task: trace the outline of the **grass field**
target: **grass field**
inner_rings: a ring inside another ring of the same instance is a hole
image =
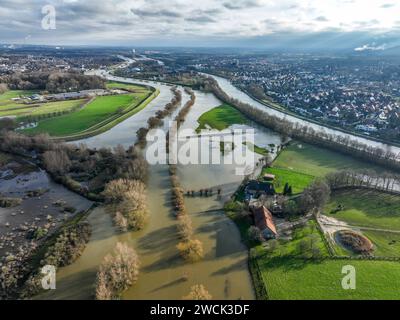
[[[298,172],[303,173],[317,177],[322,177],[331,172],[339,170],[350,169],[358,169],[362,168],[371,169],[382,171],[382,167],[376,166],[333,151],[298,142],[293,142],[280,154],[274,162],[274,166],[284,168]]]
[[[16,98],[20,96],[29,96],[39,92],[38,91],[30,90],[10,90],[0,95],[0,112],[4,110],[12,109],[13,108],[17,109],[18,108],[25,108],[27,105],[24,104],[19,101],[13,101],[10,99],[15,98]]]
[[[244,115],[231,106],[227,104],[222,105],[217,107],[201,115],[199,119],[198,118],[199,125],[196,131],[198,132],[203,129],[206,129],[208,126],[214,129],[223,130],[234,124],[245,124],[249,122]]]
[[[258,264],[270,299],[274,300],[297,299],[400,299],[398,288],[400,284],[400,262],[362,260],[334,260],[329,258],[328,252],[320,234],[316,228],[313,221],[309,221],[307,226],[296,230],[291,241],[281,242],[273,252],[266,252],[257,259]],[[298,246],[300,242],[311,238],[313,236],[316,246],[320,249],[323,259],[300,259]],[[356,268],[356,290],[344,290],[341,285],[342,277],[342,266],[351,265]]]
[[[244,142],[243,144],[247,146],[249,149],[251,151],[263,156],[265,156],[269,154],[269,151],[265,148],[257,146],[250,142]]]
[[[284,149],[274,161],[272,168],[264,169],[263,173],[272,173],[276,175],[277,179],[275,187],[278,192],[282,192],[286,182],[291,185],[294,193],[302,192],[314,179],[326,176],[330,172],[347,169],[354,169],[367,168],[382,171],[382,168],[329,150],[298,142],[292,142],[289,146]]]
[[[8,108],[5,110],[0,109],[0,116],[10,116],[10,115],[19,117],[26,116],[38,116],[48,114],[53,114],[53,113],[69,111],[73,110],[84,104],[86,100],[80,99],[82,100],[73,100],[61,101],[45,103],[38,105],[17,105],[15,109],[14,108]]]
[[[107,86],[108,89],[113,89],[117,88],[121,89],[132,90],[136,92],[148,92],[148,89],[145,87],[139,85],[131,84],[116,82],[108,82],[106,86]]]
[[[287,182],[289,186],[292,186],[292,190],[293,194],[297,194],[302,192],[315,178],[314,176],[302,173],[300,173],[290,170],[282,168],[274,167],[269,168],[264,168],[262,174],[269,173],[274,174],[276,177],[274,184],[275,189],[278,193],[282,193],[285,185]]]
[[[9,90],[2,94],[0,94],[0,105],[9,103],[13,102],[11,100],[12,98],[16,98],[20,96],[29,96],[39,92],[38,91],[32,90]]]
[[[32,129],[25,130],[26,133],[31,134],[46,132],[53,136],[64,136],[74,134],[86,130],[99,123],[118,113],[122,113],[128,109],[138,106],[147,96],[149,92],[144,92],[142,93],[111,96],[98,97],[93,101],[80,110],[66,115],[44,120],[39,122],[38,126]]]
[[[314,300],[323,299],[400,299],[400,266],[399,262],[378,261],[338,260],[307,261],[290,257],[277,257],[269,259],[260,259],[259,263],[270,299],[276,300],[295,299],[310,299]],[[341,285],[342,277],[343,279],[342,268],[347,265],[351,265],[355,267],[356,271],[356,290],[344,290]]]
[[[301,241],[309,241],[313,240],[315,245],[320,251],[322,257],[328,257],[328,251],[320,233],[316,226],[316,222],[313,220],[309,220],[305,226],[299,227],[293,230],[292,238],[290,241],[282,240],[279,241],[279,245],[276,250],[269,254],[270,257],[273,258],[285,256],[290,256],[295,257],[301,254],[309,255],[309,252],[301,253],[299,251],[298,246]]]
[[[363,227],[368,227],[393,230],[400,230],[400,197],[398,196],[375,191],[363,190],[351,190],[350,193],[347,189],[342,191],[333,193],[331,196],[331,200],[324,209],[324,213],[337,219],[346,222],[351,225]],[[344,206],[344,210],[334,213],[331,212],[340,205]]]
[[[400,256],[400,233],[395,233],[376,231],[369,231],[363,230],[362,232],[368,239],[372,241],[374,245],[374,249],[373,254],[380,257],[396,257]]]

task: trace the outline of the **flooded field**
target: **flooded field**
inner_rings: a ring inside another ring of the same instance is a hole
[[[179,241],[177,234],[177,220],[171,208],[171,187],[167,164],[151,165],[148,186],[148,203],[150,211],[150,219],[144,230],[137,232],[118,233],[113,226],[111,216],[105,212],[103,208],[96,208],[88,218],[93,230],[92,237],[82,256],[73,264],[58,271],[57,278],[57,289],[40,295],[37,299],[93,299],[95,278],[98,266],[105,255],[110,252],[118,241],[126,242],[136,249],[141,259],[141,269],[138,282],[124,293],[123,299],[179,299],[188,294],[192,285],[203,284],[215,299],[254,299],[254,294],[247,263],[247,248],[241,243],[239,231],[232,221],[226,217],[221,209],[225,200],[233,193],[244,177],[236,175],[234,165],[225,164],[213,165],[196,165],[178,166],[178,174],[184,189],[221,188],[222,192],[221,196],[204,197],[186,197],[185,202],[195,230],[195,237],[203,242],[205,256],[202,261],[189,265],[179,256],[176,247]],[[105,140],[100,136],[84,140],[90,147],[110,147],[118,144],[131,145],[136,141],[134,116],[107,132]],[[197,101],[189,113],[181,129],[191,128],[194,132],[198,125],[197,120],[201,114],[221,104],[213,95],[195,91]],[[142,120],[138,128],[144,125],[145,117],[151,116],[158,108],[162,108],[169,99],[170,88],[165,85],[160,95],[164,100],[155,99],[152,103],[153,107],[148,106],[145,115],[140,112],[136,115]],[[255,127],[257,145],[264,146],[281,143],[279,136],[266,129]],[[173,119],[174,115],[169,119],[165,119],[163,127],[168,128],[168,120]],[[183,93],[183,104],[189,99],[188,95]],[[121,127],[129,128],[129,136]],[[256,161],[260,156],[254,155]]]
[[[92,202],[68,190],[64,187],[52,181],[46,172],[31,164],[21,159],[17,158],[11,160],[0,169],[0,197],[16,199],[20,199],[20,204],[8,207],[0,207],[0,255],[3,256],[7,253],[13,253],[18,247],[27,243],[28,233],[39,228],[47,230],[46,234],[51,234],[67,219],[72,217],[77,213],[91,208]]]

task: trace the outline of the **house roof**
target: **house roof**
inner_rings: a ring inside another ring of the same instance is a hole
[[[268,192],[272,190],[273,189],[273,185],[271,183],[265,182],[261,182],[256,180],[252,180],[247,183],[246,189],[251,190]]]
[[[273,174],[267,173],[265,174],[264,174],[263,178],[266,179],[275,180],[275,175]]]
[[[274,221],[271,213],[268,209],[263,206],[262,206],[253,210],[254,215],[255,225],[262,231],[268,228],[268,229],[276,235],[277,233]]]

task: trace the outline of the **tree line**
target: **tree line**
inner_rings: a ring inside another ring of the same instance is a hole
[[[147,145],[146,136],[150,130],[163,125],[163,119],[169,116],[177,109],[180,104],[182,100],[182,95],[180,91],[174,86],[171,90],[174,95],[170,102],[165,105],[164,109],[156,112],[155,116],[149,118],[147,122],[148,126],[147,127],[143,127],[137,130],[136,134],[137,138],[135,145],[141,147],[139,148],[143,148]]]
[[[92,75],[85,75],[79,72],[74,71],[66,72],[57,72],[39,71],[37,72],[23,73],[17,72],[10,75],[6,75],[0,76],[0,92],[8,89],[13,90],[39,90],[46,91],[50,93],[56,93],[78,91],[92,89],[106,89],[106,80],[105,80],[98,76]]]
[[[219,86],[216,80],[208,77],[204,79],[204,84],[205,90],[212,92],[221,100],[232,105],[253,121],[271,129],[287,137],[291,137],[305,142],[323,147],[349,155],[396,170],[400,170],[399,154],[388,150],[384,150],[378,147],[374,147],[353,139],[348,136],[330,134],[326,132],[314,130],[312,127],[298,122],[293,122],[277,116],[270,115],[265,112],[246,103],[240,102],[239,100],[232,98],[223,91]]]
[[[394,193],[400,193],[400,174],[393,174],[386,172],[377,172],[373,170],[367,169],[361,170],[343,170],[331,173],[327,175],[325,179],[332,190],[344,188],[363,188]]]
[[[178,220],[178,233],[181,241],[178,243],[177,248],[182,258],[189,262],[195,262],[201,260],[204,255],[203,245],[201,241],[194,238],[194,235],[192,221],[186,209],[184,198],[184,192],[177,174],[177,165],[169,163],[169,171],[172,188],[172,193],[171,198],[176,216]],[[190,98],[184,105],[175,118],[177,124],[176,131],[183,124],[190,109],[195,103],[196,97],[194,93],[191,89],[185,88],[186,93],[190,94]],[[167,145],[169,145],[170,137],[175,137],[175,134],[169,131],[167,137]],[[166,152],[169,152],[168,147]]]

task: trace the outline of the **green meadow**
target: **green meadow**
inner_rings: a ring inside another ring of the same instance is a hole
[[[400,233],[389,232],[377,231],[367,230],[363,230],[362,233],[365,236],[373,243],[374,247],[373,255],[380,257],[400,257]]]
[[[278,193],[282,193],[285,185],[287,182],[289,186],[292,186],[292,190],[293,194],[297,194],[302,192],[315,178],[314,176],[302,173],[300,173],[290,170],[282,168],[276,167],[267,168],[263,169],[263,174],[268,173],[274,174],[276,178],[274,184],[275,189]]]
[[[339,260],[330,258],[321,234],[315,226],[315,222],[311,220],[305,227],[295,229],[293,233],[293,239],[289,241],[281,240],[273,251],[258,248],[259,255],[257,261],[261,275],[270,300],[341,299],[400,299],[398,288],[400,284],[400,262],[364,260]],[[347,265],[353,265],[356,270],[356,290],[343,290],[341,283],[343,277],[342,268]],[[319,258],[304,257],[304,252],[299,252],[299,242],[311,242],[311,238],[321,254]]]
[[[82,99],[80,100],[72,100],[52,102],[39,104],[27,105],[17,105],[13,107],[4,108],[0,108],[0,116],[15,116],[19,117],[28,116],[39,116],[49,114],[53,114],[61,112],[68,112],[73,110],[83,105],[86,100]]]
[[[117,82],[108,82],[106,85],[108,89],[121,89],[130,90],[136,92],[148,92],[148,90],[146,87],[134,84],[123,83]]]
[[[248,123],[247,118],[233,107],[227,104],[222,105],[217,107],[201,115],[198,120],[199,124],[198,128],[196,130],[197,132],[208,127],[219,130],[223,130],[234,124],[244,124]]]
[[[343,191],[335,192],[331,195],[331,199],[324,209],[324,214],[328,215],[352,225],[356,226],[373,228],[395,230],[400,230],[400,197],[398,196],[376,191],[364,190],[351,190],[351,192],[344,190]],[[343,210],[334,213],[336,208],[340,205],[343,206]]]
[[[400,266],[399,262],[361,260],[333,260],[329,259],[317,260],[306,260],[288,256],[271,258],[259,259],[259,264],[264,282],[270,299],[275,300],[303,300],[310,299],[314,300],[331,299],[359,299],[363,300],[372,299],[400,299]],[[355,266],[356,272],[356,290],[343,290],[341,283],[343,277],[342,268],[347,265]]]
[[[31,134],[46,132],[53,136],[65,136],[81,132],[90,128],[112,117],[125,112],[140,105],[143,100],[145,100],[149,92],[142,92],[144,93],[127,94],[121,95],[97,97],[93,101],[89,103],[81,110],[69,114],[40,121],[37,127],[31,129],[25,130],[26,133]]]
[[[247,146],[249,149],[251,151],[260,155],[265,156],[269,154],[269,152],[266,148],[260,147],[250,142],[244,142],[243,144]]]
[[[263,173],[272,173],[276,175],[277,179],[275,185],[276,191],[281,192],[286,182],[291,185],[294,193],[302,192],[314,179],[323,177],[332,172],[347,169],[352,169],[357,170],[361,168],[365,168],[377,170],[382,170],[382,168],[353,158],[345,155],[322,148],[294,141],[281,151],[277,158],[275,159],[271,168],[265,169]]]
[[[274,166],[284,168],[317,177],[323,177],[332,172],[347,169],[361,169],[359,168],[373,169],[381,171],[382,167],[374,165],[358,160],[346,155],[326,149],[299,142],[293,142],[282,151],[274,162]]]

